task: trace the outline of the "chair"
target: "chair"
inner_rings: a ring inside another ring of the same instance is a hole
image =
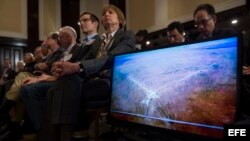
[[[84,116],[87,116],[87,121],[88,123],[85,122],[89,128],[89,126],[92,121],[94,121],[94,140],[97,141],[98,139],[100,127],[99,125],[99,121],[102,116],[102,113],[107,113],[109,105],[110,97],[110,88],[109,83],[105,80],[101,79],[97,79],[95,80],[91,80],[84,83],[82,91],[83,96],[81,104],[81,109],[83,109],[82,117],[84,120]]]

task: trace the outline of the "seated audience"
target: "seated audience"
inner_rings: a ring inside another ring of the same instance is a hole
[[[195,26],[197,29],[199,33],[197,39],[204,39],[208,38],[224,36],[228,35],[232,35],[237,34],[237,32],[231,29],[223,28],[217,28],[216,25],[217,19],[214,7],[210,4],[200,4],[195,10],[193,16],[194,16]]]
[[[9,59],[5,59],[4,61],[3,70],[0,70],[0,96],[4,97],[5,85],[8,80],[14,79],[16,74],[14,69],[12,69],[11,64],[11,60]]]
[[[36,63],[36,61],[34,55],[31,53],[25,53],[23,59],[25,64],[24,68],[24,72],[28,72],[31,73],[35,70],[34,66]]]
[[[60,47],[58,37],[59,39],[59,33],[57,32],[52,32],[54,33],[50,33],[50,34],[47,38],[42,44],[42,49],[41,51],[43,55],[45,53],[43,53],[44,51],[42,50],[46,50],[43,48],[47,48],[48,52],[49,52],[47,56],[48,57],[43,57],[43,60],[40,62],[36,63],[35,67],[36,71],[32,73],[38,74],[45,73],[51,73],[49,72],[52,66],[52,64],[60,58],[65,49],[62,47]]]
[[[48,40],[44,40],[41,45],[41,49],[42,59],[43,63],[46,59],[47,60],[48,57],[53,53],[49,46],[48,45],[46,41]],[[57,41],[58,37],[58,33],[56,31],[55,33],[51,33],[48,37]]]
[[[181,23],[179,22],[173,22],[169,24],[167,28],[167,35],[170,42],[172,44],[184,42],[186,41],[185,36],[185,32],[183,27]]]
[[[137,50],[146,49],[147,47],[146,42],[148,31],[145,29],[141,30],[139,30],[135,35],[136,42],[135,46]]]
[[[82,31],[85,36],[84,42],[81,47],[77,50],[69,50],[72,45],[76,44],[76,32],[71,27],[70,33],[68,27],[63,27],[59,31],[60,40],[59,41],[61,45],[68,49],[66,51],[62,56],[60,60],[61,63],[70,62],[77,62],[82,59],[90,59],[95,57],[99,48],[102,43],[101,37],[97,33],[99,26],[99,19],[94,14],[87,12],[83,12],[80,17],[80,27]],[[39,129],[40,123],[41,113],[42,113],[47,91],[54,84],[59,82],[52,83],[58,79],[55,76],[43,75],[37,79],[26,79],[25,85],[22,89],[22,98],[26,106],[31,119],[34,124],[36,129]],[[39,136],[40,140],[59,140],[57,139],[51,139],[56,136],[49,137],[51,136]],[[47,130],[47,128],[43,128],[51,134],[55,132],[49,132],[54,129],[55,128],[50,128],[51,130]],[[66,130],[70,127],[64,125],[62,128]],[[60,136],[67,136],[68,134],[61,133]],[[71,82],[73,83],[66,87],[69,87],[75,84],[75,82]],[[71,96],[80,99],[77,95]],[[75,33],[72,35],[72,31]],[[42,80],[44,82],[38,82]],[[67,29],[67,33],[65,29],[65,28]],[[80,89],[75,89],[78,90]],[[76,104],[78,103],[73,103]],[[75,110],[70,110],[73,111]]]
[[[42,45],[45,41],[41,44],[41,46],[36,47],[34,51],[34,55],[36,63],[39,63],[43,61],[42,46],[41,48]]]
[[[16,77],[14,81],[14,82],[10,88],[6,93],[5,98],[5,100],[3,104],[0,108],[0,115],[5,118],[7,118],[4,120],[9,120],[9,119],[8,115],[12,108],[13,110],[11,111],[20,111],[18,112],[14,112],[10,113],[10,121],[19,123],[18,122],[22,121],[23,113],[22,101],[20,101],[20,91],[21,85],[24,79],[28,77],[36,77],[36,74],[34,74],[35,69],[36,71],[35,65],[40,63],[43,61],[50,61],[48,60],[43,60],[42,49],[41,47],[37,47],[35,50],[35,53],[33,54],[37,55],[34,57],[32,53],[25,53],[24,56],[24,62],[25,64],[23,72],[20,72]],[[54,34],[49,35],[47,39],[48,40],[54,40],[54,41],[57,45],[53,44],[53,41],[43,42],[44,46],[46,43],[46,46],[57,46],[54,48],[59,48],[59,45],[57,44],[58,34],[59,33],[55,33],[57,36],[55,39],[53,36]],[[56,59],[53,60],[56,61],[60,56],[62,52],[63,51],[60,51]],[[51,64],[54,62],[50,62]]]
[[[47,94],[48,105],[47,109],[51,109],[48,114],[51,119],[51,122],[54,126],[59,125],[63,127],[63,125],[67,124],[72,126],[77,123],[78,116],[79,112],[79,108],[80,97],[72,97],[70,93],[81,96],[82,95],[83,100],[80,102],[84,102],[88,101],[88,97],[85,93],[81,93],[81,89],[79,89],[82,79],[73,79],[72,74],[76,73],[80,73],[85,81],[83,83],[83,87],[89,83],[95,83],[95,81],[106,80],[107,83],[109,83],[110,75],[110,67],[112,63],[112,55],[119,53],[135,50],[135,41],[133,33],[129,31],[123,31],[122,29],[125,24],[125,19],[123,13],[116,7],[112,5],[109,5],[104,7],[102,14],[102,24],[105,28],[104,39],[104,43],[101,47],[96,59],[87,60],[83,60],[78,63],[71,64],[69,63],[65,63],[63,64],[60,62],[55,63],[52,69],[54,75],[61,78],[62,81],[59,82],[60,88],[64,88],[73,82],[75,84],[63,90],[57,87],[53,87]],[[85,112],[87,107],[82,107],[81,110]],[[63,106],[66,105],[70,105],[70,109]],[[69,121],[64,121],[67,119],[72,119]],[[66,79],[69,75],[71,78]],[[61,97],[69,97],[63,99]],[[58,105],[63,102],[63,105]],[[55,113],[59,110],[60,112]],[[74,109],[74,111],[71,110]]]
[[[18,61],[16,65],[16,72],[17,74],[23,71],[24,71],[24,69],[25,63],[22,61]]]
[[[5,59],[4,61],[3,70],[1,70],[0,77],[0,86],[4,85],[5,84],[7,80],[14,79],[15,75],[15,71],[11,66],[11,60],[9,59]]]
[[[16,70],[15,71],[16,75],[17,75],[22,72],[24,71],[24,69],[25,63],[22,61],[18,61],[16,65]],[[1,97],[0,100],[0,104],[2,100],[5,95],[5,93],[9,90],[12,85],[14,81],[14,79],[13,79],[6,81],[5,87],[5,91],[1,93],[3,93],[4,94],[0,96]]]
[[[57,129],[49,132],[46,127],[46,129],[42,127],[42,130],[47,130],[47,135],[41,136],[42,137],[48,137],[43,140],[68,140],[71,136],[73,129],[78,122],[81,98],[85,94],[81,94],[82,81],[85,80],[84,82],[88,81],[92,76],[96,78],[105,79],[108,81],[109,67],[111,63],[113,54],[125,52],[130,51],[135,49],[135,44],[134,33],[122,30],[125,24],[125,20],[124,16],[120,10],[116,7],[112,5],[108,6],[104,7],[103,12],[102,23],[106,31],[103,35],[103,42],[101,41],[99,45],[99,50],[94,58],[97,57],[97,59],[92,59],[84,57],[81,61],[76,62],[72,63],[68,62],[58,62],[54,63],[52,69],[53,75],[59,78],[54,86],[48,91],[47,95],[47,99],[46,112],[48,119],[49,129]],[[32,95],[30,90],[28,89],[29,85],[22,89],[22,93],[23,97],[30,93],[29,95]],[[80,78],[79,73],[81,73],[83,80]],[[60,134],[51,134],[56,132]]]

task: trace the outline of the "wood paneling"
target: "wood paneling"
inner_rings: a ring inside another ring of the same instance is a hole
[[[15,68],[16,63],[21,60],[23,59],[23,47],[12,46],[2,45],[0,47],[0,66],[2,66],[4,61],[4,59],[10,59],[12,63],[11,62],[13,68],[14,66]]]
[[[15,62],[14,63],[16,67],[17,62],[21,60],[23,57],[21,57],[22,53],[20,52],[23,50],[17,49],[13,49],[13,59],[11,59]]]
[[[34,52],[32,51],[36,48],[35,47],[40,45],[39,38],[39,24],[38,19],[39,21],[38,12],[38,0],[27,0],[28,8],[28,46],[29,47],[25,48],[25,52]]]
[[[79,4],[80,4],[79,0],[61,0],[61,23],[62,27],[65,26],[70,26],[74,28],[76,30],[77,34],[77,41],[79,44],[80,40],[80,29],[78,24],[77,23],[79,20],[79,15],[80,11],[79,8],[80,10]]]

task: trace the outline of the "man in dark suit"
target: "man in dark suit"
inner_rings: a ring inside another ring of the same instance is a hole
[[[229,35],[233,35],[237,34],[237,32],[231,29],[221,28],[217,28],[216,25],[217,19],[214,7],[210,4],[200,4],[195,10],[193,16],[194,16],[195,26],[197,29],[199,33],[197,39],[205,39],[215,37],[217,37]]]
[[[89,83],[96,83],[93,81],[106,80],[109,84],[109,77],[112,61],[112,56],[116,54],[135,50],[135,38],[133,33],[129,31],[123,31],[122,29],[125,24],[125,19],[123,14],[120,9],[112,5],[107,5],[109,6],[104,7],[102,15],[102,23],[105,29],[105,33],[103,35],[102,45],[101,45],[98,53],[95,59],[86,60],[82,60],[76,63],[64,62],[57,62],[53,65],[52,70],[54,75],[60,78],[57,85],[48,91],[47,98],[47,110],[48,117],[52,125],[57,126],[61,132],[65,126],[69,127],[77,123],[79,116],[80,105],[81,99],[87,97],[85,93],[81,93],[82,85]],[[60,137],[65,139],[70,137],[72,134],[68,133],[68,137]],[[82,79],[76,74],[80,72]],[[83,84],[80,82],[84,81]],[[95,88],[98,89],[98,86]]]

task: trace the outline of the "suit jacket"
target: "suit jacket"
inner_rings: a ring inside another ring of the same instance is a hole
[[[47,58],[44,62],[46,62],[48,66],[48,70],[47,68],[46,72],[49,73],[51,68],[52,68],[52,64],[57,61],[58,61],[58,60],[62,54],[65,50],[64,48],[60,47],[52,54],[52,55]]]
[[[113,61],[113,55],[121,53],[123,53],[135,50],[135,37],[132,31],[123,31],[122,29],[118,29],[114,36],[113,42],[107,53],[109,55],[98,58],[89,60],[81,60],[81,64],[82,64],[85,70],[84,74],[82,74],[86,76],[91,75],[95,75],[103,71],[103,70],[110,69]]]
[[[215,28],[213,33],[212,37],[221,37],[231,35],[237,35],[238,34],[237,31],[233,30],[234,29],[224,28]]]
[[[75,62],[78,62],[82,60],[87,60],[92,59],[96,57],[102,42],[101,41],[101,37],[99,35],[95,35],[97,36],[93,37],[95,40],[90,44],[82,44],[78,51],[78,53],[76,58],[77,59],[73,61]]]
[[[34,61],[26,64],[25,63],[24,70],[22,70],[26,72],[33,73],[36,69],[35,68],[36,62]]]
[[[72,53],[72,57],[67,61],[70,62],[75,62],[77,60],[79,51],[80,50],[80,46],[77,44],[75,44],[72,48],[70,52],[71,55]]]
[[[8,68],[6,72],[7,76],[6,74],[7,77],[4,77],[5,82],[6,80],[10,80],[15,78],[16,74],[15,70],[11,68],[9,68],[9,70]],[[3,71],[4,71],[3,69],[0,75],[0,80],[2,77],[3,74],[4,76]]]
[[[234,30],[226,28],[215,28],[213,32],[211,37],[209,38],[214,38],[226,36],[231,35],[237,35],[237,32]],[[204,39],[202,36],[203,35],[199,35],[197,38],[197,40]]]
[[[63,57],[63,53],[65,50],[65,49],[61,47],[57,49],[51,56],[47,57],[47,59],[42,61],[43,62],[38,62],[41,63],[47,63],[48,67],[49,68],[44,71],[45,70],[41,70],[47,73],[50,73],[51,67],[52,69],[52,64],[57,61],[61,61],[59,60]],[[79,47],[80,49],[79,45],[75,44],[72,48],[70,52],[70,54],[73,56],[68,60],[66,61],[73,62],[77,59],[77,58]]]

